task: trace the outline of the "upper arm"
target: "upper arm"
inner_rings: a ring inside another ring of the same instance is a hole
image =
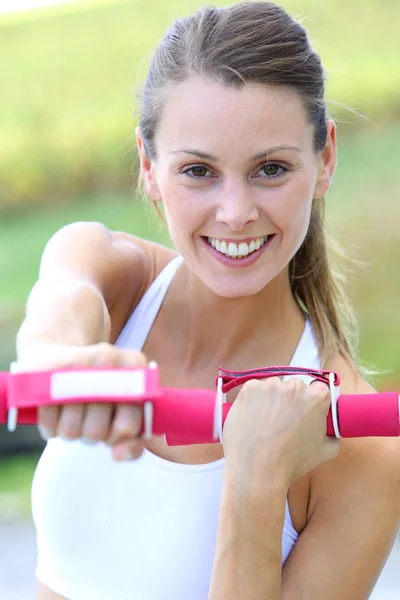
[[[102,295],[108,308],[111,309],[121,294],[133,297],[139,293],[147,276],[147,255],[140,246],[134,243],[133,238],[122,238],[116,233],[108,231],[106,227],[100,223],[94,222],[76,222],[63,227],[55,233],[46,245],[42,255],[39,270],[39,278],[28,299],[28,306],[39,290],[48,289],[71,280],[86,282],[94,286]]]
[[[358,438],[341,440],[339,455],[332,461],[321,465],[310,474],[311,489],[308,522],[286,562],[282,570],[282,600],[333,600],[339,598],[346,600],[364,600],[369,597],[393,546],[400,524],[400,438]],[[355,383],[341,373],[343,393],[374,393],[374,389],[361,379]]]

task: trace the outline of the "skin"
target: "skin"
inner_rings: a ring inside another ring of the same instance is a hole
[[[195,78],[170,90],[156,137],[157,158],[151,164],[145,155],[139,128],[137,134],[146,189],[153,201],[163,203],[171,237],[190,268],[189,283],[218,309],[230,307],[233,312],[239,308],[245,315],[249,306],[257,302],[274,310],[284,300],[291,296],[287,275],[287,265],[300,246],[307,232],[313,198],[321,197],[328,191],[336,165],[336,133],[334,121],[329,121],[326,147],[322,153],[316,155],[312,149],[313,126],[306,124],[304,111],[297,97],[287,91],[269,90],[266,86],[248,85],[238,90],[224,87],[214,82]],[[210,259],[198,236],[239,239],[276,233],[274,248],[243,275],[240,270],[231,270]],[[237,328],[241,339],[251,337],[258,318],[250,317]],[[300,150],[283,150],[271,153],[267,158],[254,160],[250,157],[269,149],[284,145],[296,147]],[[205,160],[178,150],[183,148],[196,149],[214,156],[217,160]],[[273,161],[278,161],[291,172],[285,174],[282,168],[271,171]],[[270,165],[270,177],[261,169],[268,161]],[[202,166],[202,171],[183,173],[194,166]],[[224,302],[226,298],[235,299],[230,303]],[[270,325],[274,318],[265,321]],[[230,321],[230,311],[225,320]]]
[[[300,246],[307,232],[313,198],[321,197],[328,191],[336,166],[336,130],[334,121],[328,121],[328,138],[323,152],[315,154],[312,148],[313,127],[307,124],[304,111],[298,98],[289,92],[250,84],[238,90],[224,87],[215,82],[195,78],[170,90],[156,137],[157,160],[150,162],[145,154],[141,134],[137,128],[137,138],[146,190],[152,201],[163,203],[170,234],[176,247],[187,263],[185,281],[191,300],[188,318],[192,324],[187,360],[192,367],[196,362],[204,363],[210,342],[218,340],[217,358],[222,365],[237,355],[238,345],[245,351],[266,329],[273,338],[285,328],[298,333],[303,331],[303,317],[291,294],[288,275],[288,263]],[[253,265],[245,270],[229,269],[212,259],[204,247],[201,236],[237,240],[274,233],[275,237],[269,250]],[[252,160],[252,156],[274,147],[284,145],[296,147],[300,150],[277,150],[264,159]],[[195,149],[214,156],[216,160],[204,160],[193,155],[177,151],[184,148]],[[194,166],[201,166],[203,178],[199,180],[183,172]],[[276,178],[268,177],[262,168],[268,161]],[[280,168],[272,167],[273,161],[278,161],[290,171],[286,173]],[[230,335],[224,336],[228,327]]]
[[[336,165],[336,126],[329,119],[326,145],[320,154],[313,151],[313,129],[298,98],[291,92],[251,84],[237,90],[195,77],[169,91],[155,139],[156,157],[151,161],[146,155],[139,127],[136,132],[143,177],[148,195],[155,202],[162,202],[173,243],[186,262],[179,268],[142,353],[160,364],[164,385],[204,387],[219,365],[238,370],[271,364],[288,364],[304,329],[304,318],[290,291],[287,266],[304,239],[308,228],[313,198],[320,198],[329,190]],[[367,598],[392,546],[400,512],[399,491],[399,446],[396,440],[343,440],[339,443],[320,435],[329,404],[326,390],[317,385],[306,387],[298,383],[269,381],[246,384],[230,412],[225,431],[227,471],[240,475],[240,488],[249,480],[249,464],[253,479],[260,480],[261,470],[279,474],[276,486],[286,491],[304,476],[305,528],[282,570],[281,599],[347,598],[358,600]],[[231,269],[219,263],[206,249],[201,236],[237,240],[275,234],[270,247],[247,269]],[[373,393],[373,388],[360,378],[355,378],[345,361],[339,355],[327,367],[340,373],[342,393]],[[204,462],[207,449],[186,449],[185,461]],[[61,598],[39,583],[38,598],[45,600]],[[267,158],[251,158],[263,151],[282,145],[299,148],[270,151]],[[127,440],[116,444],[114,450],[137,448],[137,441]],[[155,254],[155,264],[166,251],[135,242]],[[214,156],[207,159],[181,151],[184,147]],[[172,458],[179,462],[181,456],[177,447]],[[251,438],[242,432],[250,430],[257,433]],[[288,169],[287,173],[273,164],[277,162]],[[166,333],[174,331],[173,343]],[[111,319],[125,322],[113,313]],[[271,403],[262,402],[267,393]],[[184,173],[195,166],[196,172]],[[291,410],[296,397],[296,411]]]

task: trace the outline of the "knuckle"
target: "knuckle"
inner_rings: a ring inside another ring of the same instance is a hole
[[[306,385],[303,380],[297,377],[292,379],[291,379],[286,382],[290,391],[294,393],[299,393],[303,392],[306,387]]]
[[[102,342],[96,345],[95,352],[93,359],[93,365],[105,365],[116,366],[118,363],[118,352],[117,348],[106,342]]]
[[[249,392],[253,392],[259,390],[262,386],[262,382],[256,379],[251,379],[249,380],[243,384],[243,391]]]
[[[262,382],[266,388],[272,391],[276,391],[281,389],[283,384],[283,383],[279,377],[275,376],[265,380]]]
[[[141,352],[136,350],[132,350],[131,353],[132,358],[138,366],[146,366],[148,362],[146,356]]]
[[[112,346],[107,342],[100,342],[96,344],[96,346],[97,350],[101,352],[107,352]]]
[[[121,361],[122,365],[126,366],[137,367],[145,367],[148,363],[147,359],[143,353],[137,350],[125,350],[121,352]]]

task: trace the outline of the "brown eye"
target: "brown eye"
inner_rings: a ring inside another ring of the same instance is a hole
[[[208,170],[206,167],[202,166],[196,166],[187,170],[186,173],[192,172],[192,175],[195,177],[200,177],[198,178],[205,177]]]
[[[263,166],[262,169],[265,174],[266,175],[270,177],[275,177],[278,175],[282,174],[280,170],[286,171],[286,169],[280,165],[276,163],[270,163]]]

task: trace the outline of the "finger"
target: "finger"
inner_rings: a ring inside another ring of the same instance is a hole
[[[120,352],[120,365],[123,367],[145,367],[148,363],[145,355],[139,351],[133,350],[125,350]]]
[[[125,460],[133,460],[138,458],[142,455],[144,448],[143,443],[139,440],[134,440],[133,439],[126,441],[117,443],[113,449],[113,456],[114,460],[120,461]]]
[[[82,427],[82,433],[81,433],[83,441],[93,444],[97,442],[106,440],[109,435],[112,421],[113,411],[113,405],[110,403],[92,403],[87,405]]]
[[[85,348],[89,363],[94,366],[98,366],[143,367],[147,365],[146,357],[140,351],[134,350],[122,350],[117,347],[107,343],[100,343],[92,346],[89,353]]]
[[[314,390],[320,390],[318,391],[329,393],[330,390],[329,385],[317,379],[314,379],[309,385],[311,388],[311,385]]]
[[[80,404],[72,404],[63,407],[60,413],[57,429],[57,434],[63,438],[69,440],[75,440],[81,437],[82,426],[84,414],[84,405]]]
[[[42,438],[46,441],[50,438],[56,436],[57,429],[60,412],[60,406],[39,406],[38,409],[37,427]]]
[[[328,385],[320,381],[315,381],[310,384],[309,389],[312,395],[317,398],[320,398],[326,402],[328,408],[329,408],[331,397],[330,389]]]
[[[143,409],[141,406],[121,405],[116,406],[115,416],[113,420],[110,433],[106,441],[108,445],[113,446],[118,442],[134,438],[139,434],[142,428],[143,413]]]

